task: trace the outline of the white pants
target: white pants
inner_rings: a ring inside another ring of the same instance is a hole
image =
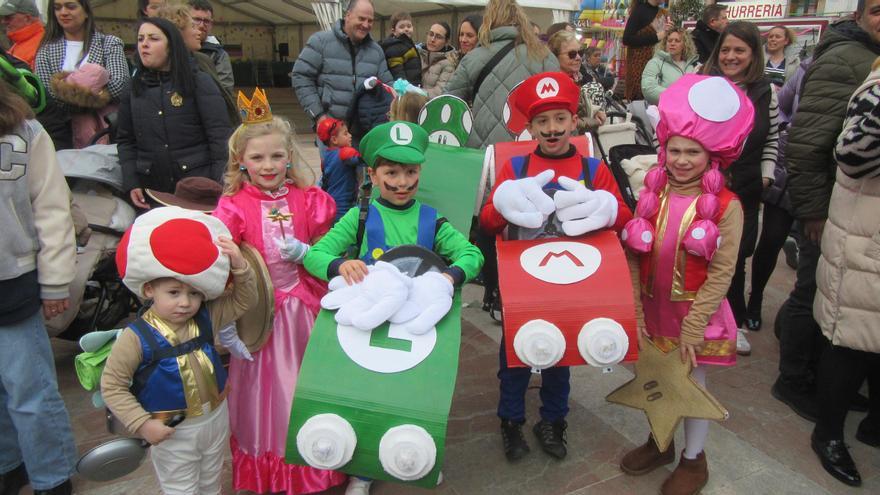
[[[170,438],[151,448],[151,458],[163,492],[167,495],[219,495],[221,491],[220,479],[225,453],[228,449],[229,429],[228,409],[225,399],[219,407],[205,415],[186,420],[175,428],[175,432]]]

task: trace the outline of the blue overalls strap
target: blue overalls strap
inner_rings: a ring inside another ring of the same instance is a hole
[[[417,241],[418,245],[427,249],[433,251],[436,232],[437,210],[431,207],[423,204],[420,207],[418,228]]]
[[[146,366],[135,374],[131,388],[132,395],[137,395],[146,384],[155,369],[162,360],[172,357],[177,357],[188,354],[202,347],[205,343],[213,345],[213,335],[208,310],[203,306],[194,317],[199,331],[197,337],[174,346],[166,347],[161,347],[150,326],[141,316],[128,325],[135,333],[141,337],[145,344],[143,351],[143,359]]]
[[[374,204],[370,204],[365,224],[367,244],[362,260],[368,264],[374,263],[373,253],[377,248],[384,252],[391,248],[386,244],[384,223],[378,209]],[[419,212],[418,226],[416,244],[433,251],[436,232],[437,210],[427,205],[421,204]]]
[[[582,176],[577,179],[582,180],[588,189],[593,190],[593,180],[597,171],[601,161],[592,157],[582,157]],[[520,179],[528,176],[529,155],[511,157],[510,162],[515,178]],[[547,185],[552,189],[559,189],[557,181],[553,181]]]
[[[365,223],[367,241],[367,249],[362,259],[368,264],[373,264],[375,260],[372,255],[373,251],[378,248],[384,252],[387,248],[385,241],[385,234],[384,223],[378,210],[375,205],[370,203]]]

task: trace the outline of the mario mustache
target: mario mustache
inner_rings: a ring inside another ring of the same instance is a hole
[[[544,138],[546,139],[559,138],[563,137],[566,133],[565,131],[555,133],[551,132],[549,133],[545,133],[541,132],[540,135]]]
[[[416,190],[419,184],[418,179],[414,184],[408,187],[404,188],[389,185],[387,182],[383,183],[385,188],[386,189],[391,192],[396,192],[400,191],[409,192]]]

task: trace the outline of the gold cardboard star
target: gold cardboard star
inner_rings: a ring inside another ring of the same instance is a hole
[[[649,339],[645,338],[635,366],[635,376],[632,380],[610,393],[605,399],[611,402],[643,410],[647,416],[654,439],[661,451],[666,451],[681,420],[686,417],[720,421],[728,418],[729,413],[711,394],[690,376],[690,364],[682,362],[677,348],[665,354]]]

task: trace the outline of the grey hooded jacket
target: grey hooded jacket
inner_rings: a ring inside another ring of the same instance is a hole
[[[517,28],[512,26],[503,26],[491,30],[490,36],[491,44],[487,47],[479,46],[462,58],[447,86],[445,92],[469,101],[473,101],[472,110],[474,117],[473,129],[467,144],[468,147],[479,148],[490,144],[514,140],[505,128],[503,115],[505,103],[509,93],[516,85],[532,75],[549,71],[559,71],[558,58],[548,51],[544,60],[536,61],[528,58],[526,44],[519,44],[494,66],[481,85],[478,94],[473,95],[473,87],[479,74],[497,52],[517,39]]]
[[[376,75],[383,83],[390,84],[394,81],[387,66],[383,49],[368,35],[360,44],[353,44],[343,29],[343,20],[339,20],[330,31],[323,31],[313,34],[308,40],[293,67],[292,85],[300,104],[313,120],[317,120],[321,115],[326,114],[335,118],[345,120],[348,116],[356,89],[367,79]]]

